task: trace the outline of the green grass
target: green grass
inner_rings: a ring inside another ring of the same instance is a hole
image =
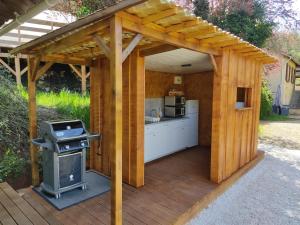
[[[72,92],[67,90],[63,90],[59,93],[49,92],[37,92],[37,105],[49,108],[54,108],[60,114],[62,114],[69,118],[82,120],[85,124],[88,129],[90,122],[90,110],[89,112],[90,99],[88,95],[84,96],[78,93]],[[28,93],[23,89],[21,89],[22,96],[28,99]]]
[[[261,120],[266,121],[285,121],[289,120],[289,117],[287,116],[275,114],[272,114],[268,116],[261,119]]]

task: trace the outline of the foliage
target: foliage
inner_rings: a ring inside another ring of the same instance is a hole
[[[13,76],[13,74],[6,68],[0,64],[0,75],[3,77],[12,81],[14,81]]]
[[[194,7],[194,14],[198,16],[202,16],[200,17],[206,20],[207,19],[208,19],[210,11],[209,10],[209,0],[195,0],[193,1]]]
[[[26,162],[24,158],[22,158],[22,156],[17,153],[13,151],[8,149],[4,154],[3,157],[0,157],[0,182],[1,182],[5,181],[8,177],[12,178],[16,178],[22,174],[24,167],[25,169]]]
[[[8,148],[15,152],[20,151],[26,155],[26,149],[28,146],[28,115],[27,104],[26,100],[22,98],[16,87],[15,83],[4,77],[0,71],[0,135],[0,156],[2,155],[4,150]],[[5,145],[5,149],[1,147]]]
[[[297,32],[292,32],[280,31],[282,32],[277,31],[279,32],[274,32],[270,38],[268,40],[266,44],[266,48],[276,53],[284,53],[291,56],[294,59],[300,63],[300,34]]]
[[[55,109],[58,113],[65,116],[70,119],[81,119],[85,124],[88,129],[89,125],[90,117],[89,104],[90,104],[89,100],[89,96],[83,96],[77,93],[66,90],[63,90],[58,93],[52,92],[37,92],[37,104],[44,107],[51,108]],[[23,91],[22,94],[25,98],[28,98],[28,95],[26,91]]]
[[[263,126],[260,124],[259,123],[258,132],[259,137],[262,137],[263,136],[265,131]]]
[[[267,39],[272,35],[272,31],[275,25],[272,21],[267,18],[266,11],[267,11],[266,6],[264,2],[259,0],[244,0],[240,1],[236,0],[228,0],[226,1],[219,1],[215,6],[210,8],[209,15],[207,18],[209,21],[223,29],[228,31],[259,47],[262,47]],[[203,5],[205,5],[209,2],[202,0],[200,5],[198,1],[194,1],[195,10],[194,11],[197,16],[206,16],[207,12],[203,9]]]
[[[271,114],[261,120],[268,121],[286,121],[290,119],[289,117],[285,115],[281,115],[273,113],[271,113]]]
[[[271,91],[266,81],[264,81],[262,82],[261,95],[261,104],[260,115],[260,119],[265,119],[271,116],[272,114],[272,107],[273,99]]]

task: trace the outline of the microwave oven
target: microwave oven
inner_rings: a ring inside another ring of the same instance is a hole
[[[165,101],[164,105],[167,106],[177,106],[184,105],[185,103],[185,97],[183,96],[165,96],[164,101],[165,99]]]
[[[164,113],[165,117],[181,117],[185,116],[185,107],[183,106],[165,106],[164,109]]]

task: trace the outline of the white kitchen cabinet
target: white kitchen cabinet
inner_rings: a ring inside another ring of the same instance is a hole
[[[151,124],[145,126],[145,148],[144,157],[145,163],[173,153],[180,150],[197,145],[195,142],[193,137],[198,136],[198,133],[194,135],[195,129],[195,121],[191,118],[184,118],[182,119],[174,120],[157,123]],[[196,125],[198,126],[198,122]],[[197,140],[198,143],[198,137]]]

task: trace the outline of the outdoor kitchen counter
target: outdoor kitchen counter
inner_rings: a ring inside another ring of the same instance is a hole
[[[145,124],[145,129],[144,158],[144,162],[146,163],[165,156],[189,147],[195,146],[199,143],[197,138],[198,134],[193,127],[195,127],[195,121],[189,117],[183,117],[181,118],[164,118],[159,122],[154,122]],[[198,125],[196,123],[196,128]]]
[[[174,118],[162,117],[160,121],[158,122],[153,122],[145,121],[145,125],[147,126],[148,125],[152,125],[159,124],[163,123],[176,121],[189,119],[189,117],[182,117]]]

